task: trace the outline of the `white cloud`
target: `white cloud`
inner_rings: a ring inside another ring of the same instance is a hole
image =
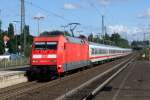
[[[145,26],[141,27],[142,26],[138,27],[134,27],[136,26],[130,27],[129,27],[122,25],[110,25],[109,27],[108,25],[108,30],[110,34],[113,34],[114,32],[123,33],[134,34],[138,33],[142,33],[147,32],[145,33],[150,33],[150,31],[149,26]]]
[[[100,2],[101,5],[105,6],[111,4],[109,3],[118,2],[122,2],[120,3],[124,2],[129,1],[131,0],[98,0],[96,1]]]
[[[101,5],[107,5],[112,1],[110,0],[97,0],[99,1]]]
[[[141,13],[136,17],[140,18],[150,18],[150,8],[147,9]]]
[[[129,31],[127,27],[122,25],[115,25],[113,26],[108,26],[108,30],[110,34],[113,34],[114,32],[121,33],[127,33]]]
[[[64,5],[64,9],[76,9],[80,8],[80,6],[76,4],[67,3],[65,4]]]
[[[128,40],[133,40],[138,39],[139,40],[143,40],[143,34],[146,33],[150,33],[150,29],[149,26],[140,26],[138,27],[134,26],[130,27],[122,25],[112,25],[108,26],[107,30],[109,34],[113,34],[115,32],[119,33],[121,36],[126,38],[127,35]],[[150,37],[145,38],[147,39]]]

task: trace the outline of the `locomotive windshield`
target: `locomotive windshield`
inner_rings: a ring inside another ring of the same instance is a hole
[[[34,47],[35,50],[56,50],[57,48],[57,42],[35,42]]]

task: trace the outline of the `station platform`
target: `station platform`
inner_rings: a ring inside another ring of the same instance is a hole
[[[150,61],[142,60],[138,60],[138,59],[136,60],[130,64],[128,68],[123,71],[120,75],[110,82],[93,100],[150,100]]]
[[[21,83],[26,82],[28,81],[27,77],[25,75],[26,71],[0,71],[0,88],[4,88],[10,86]]]
[[[19,71],[24,71],[28,69],[29,67],[29,65],[25,65],[23,66],[16,66],[5,68],[1,68],[0,66],[0,71],[2,71],[13,70],[16,71],[14,70]]]

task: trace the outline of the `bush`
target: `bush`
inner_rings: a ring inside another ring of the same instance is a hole
[[[150,49],[148,48],[144,48],[143,51],[144,56],[145,54],[145,59],[148,60],[150,60],[149,57],[150,59]]]

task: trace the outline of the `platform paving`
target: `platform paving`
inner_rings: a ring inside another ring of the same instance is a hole
[[[10,71],[6,70],[8,71],[0,71],[0,89],[3,88],[17,84],[24,82],[27,82],[28,81],[26,76],[25,75],[26,72],[24,71]]]
[[[130,64],[130,66],[126,69],[116,78],[107,85],[94,99],[95,100],[150,100],[150,61],[138,60],[137,60]]]

